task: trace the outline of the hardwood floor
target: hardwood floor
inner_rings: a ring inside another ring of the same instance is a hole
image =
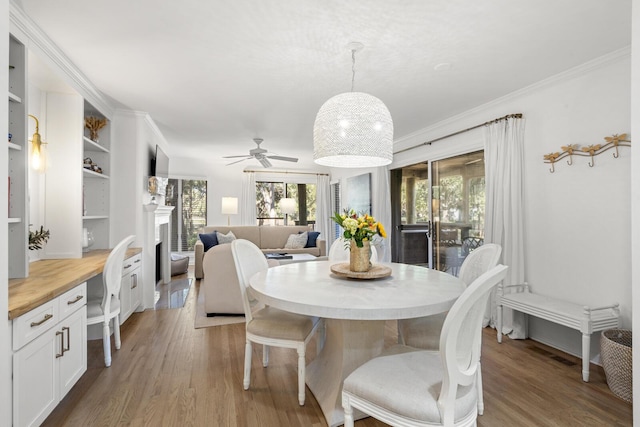
[[[261,367],[261,348],[254,346],[251,389],[247,391],[242,390],[242,378],[244,346],[244,324],[194,329],[195,303],[199,284],[197,280],[183,308],[134,313],[122,328],[122,349],[114,352],[111,368],[104,368],[101,341],[89,341],[87,372],[42,425],[51,426],[327,426],[313,395],[307,390],[306,406],[300,407],[297,402],[297,363],[295,351],[275,348],[271,350],[269,368]],[[632,406],[614,396],[606,384],[602,368],[591,365],[591,383],[582,383],[580,360],[530,340],[506,340],[500,345],[496,343],[495,331],[488,329],[484,331],[483,358],[485,413],[477,419],[480,427],[523,426],[632,426]],[[377,427],[386,425],[371,417],[355,423],[359,427]],[[395,342],[395,323],[388,322],[385,340],[390,345]],[[311,342],[307,355],[315,355],[315,343]]]

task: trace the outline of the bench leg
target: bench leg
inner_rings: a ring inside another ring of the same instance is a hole
[[[583,333],[582,338],[582,376],[584,382],[589,382],[589,376],[590,354],[590,334],[586,333]]]
[[[498,304],[497,309],[497,339],[498,343],[502,343],[502,333],[503,313],[503,306]]]

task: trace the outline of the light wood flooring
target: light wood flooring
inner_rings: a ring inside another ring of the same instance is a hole
[[[242,390],[242,379],[244,344],[244,324],[193,329],[198,284],[196,280],[182,309],[150,310],[132,315],[122,328],[122,349],[114,352],[111,368],[104,368],[101,341],[89,341],[87,372],[43,424],[49,426],[301,426],[321,427],[326,425],[320,409],[308,388],[305,407],[300,407],[297,402],[296,351],[272,348],[269,368],[261,367],[261,348],[254,345],[251,389],[247,391]],[[632,406],[614,396],[606,384],[603,369],[592,364],[590,383],[581,382],[581,360],[530,340],[504,340],[502,345],[497,344],[494,330],[485,329],[483,346],[483,365],[485,413],[477,419],[479,427],[524,426],[632,426]],[[376,427],[386,425],[371,418],[355,422],[358,427]],[[395,342],[395,323],[388,322],[386,340],[389,345]],[[311,342],[307,354],[315,355],[315,343]]]

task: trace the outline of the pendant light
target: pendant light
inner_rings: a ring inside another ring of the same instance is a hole
[[[393,123],[389,111],[383,102],[371,95],[360,92],[354,92],[355,68],[355,53],[364,47],[361,43],[353,42],[348,45],[352,56],[352,79],[351,92],[343,93],[335,96],[326,101],[318,111],[314,125],[314,162],[323,166],[350,168],[383,166],[391,163],[393,158]]]

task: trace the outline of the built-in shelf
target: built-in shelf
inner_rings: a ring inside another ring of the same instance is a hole
[[[99,173],[83,168],[83,172],[85,176],[96,178],[109,179],[109,176],[101,173]]]
[[[89,216],[83,216],[83,220],[97,220],[108,219],[109,217],[105,215],[91,215]]]
[[[8,218],[8,223],[21,223],[21,218]]]
[[[15,94],[11,92],[8,92],[8,97],[9,101],[15,102],[18,103],[22,103],[22,98]]]
[[[85,136],[83,138],[84,144],[84,148],[85,152],[88,151],[100,151],[105,153],[109,153],[109,150],[98,143]]]
[[[9,149],[20,150],[22,150],[22,147],[19,145],[14,143],[8,142],[8,145]]]

